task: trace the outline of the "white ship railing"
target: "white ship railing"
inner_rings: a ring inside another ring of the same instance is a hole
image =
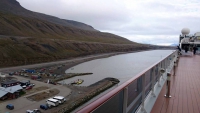
[[[162,89],[161,87],[164,83],[166,79],[166,74],[172,71],[175,63],[177,60],[178,56],[177,51],[171,51],[173,52],[169,55],[163,58],[162,59],[143,71],[121,85],[118,86],[114,89],[90,103],[84,107],[78,110],[77,113],[91,113],[89,112],[96,113],[124,113],[145,112],[150,112],[153,106],[153,102],[152,105],[148,104],[147,103],[146,101],[152,100],[154,103],[159,93],[160,92],[156,89]]]

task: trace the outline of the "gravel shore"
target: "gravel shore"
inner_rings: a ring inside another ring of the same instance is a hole
[[[27,65],[12,67],[0,68],[0,72],[2,72],[7,73],[16,71],[24,69],[37,68],[41,68],[55,66],[65,64],[64,68],[65,67],[66,68],[59,69],[54,73],[58,74],[62,74],[66,71],[65,70],[70,68],[81,63],[92,60],[102,58],[104,58],[120,54],[125,54],[125,52],[116,52],[114,53],[109,53],[101,54],[93,55],[82,57],[81,57],[65,60],[52,62],[44,63],[37,64]]]

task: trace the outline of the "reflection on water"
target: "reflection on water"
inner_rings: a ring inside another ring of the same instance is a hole
[[[61,81],[61,83],[65,83],[68,84],[72,82],[70,81],[74,81],[78,79],[82,79],[85,81],[80,85],[83,86],[88,86],[94,83],[107,77],[112,77],[116,78],[120,80],[120,84],[126,81],[137,74],[150,66],[162,58],[172,53],[174,51],[172,50],[153,50],[151,51],[139,52],[135,53],[131,53],[114,56],[107,58],[105,58],[94,60],[80,64],[71,68],[67,70],[66,69],[66,73],[93,73],[92,75],[88,75],[75,77],[68,79],[64,81]]]

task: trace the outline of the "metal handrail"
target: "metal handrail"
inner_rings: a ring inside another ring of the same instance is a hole
[[[117,87],[106,94],[100,97],[89,104],[81,109],[76,112],[78,113],[87,113],[91,112],[106,102],[113,97],[118,93],[123,90],[129,85],[147,72],[161,62],[167,58],[171,55],[175,53],[176,52],[178,51],[173,51],[173,52],[165,57],[161,58],[162,59],[158,61],[152,65],[141,72],[139,73],[135,76],[130,79]]]

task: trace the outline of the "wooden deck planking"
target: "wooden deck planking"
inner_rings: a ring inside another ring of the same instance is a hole
[[[185,85],[180,87],[184,88],[181,90],[182,92],[181,91],[182,95],[181,97],[183,98],[181,98],[183,106],[182,107],[182,111],[178,113],[189,113],[188,110],[188,101],[187,94],[187,90],[190,90],[188,89],[187,88],[188,85],[186,85],[190,83],[189,82],[187,78],[185,77],[184,76],[182,82],[184,83],[181,83]],[[188,74],[188,73],[187,72],[187,74]]]
[[[193,80],[193,88],[194,86],[193,90],[195,95],[195,100],[196,106],[195,104],[196,108],[195,107],[196,111],[200,112],[200,111],[199,107],[200,103],[199,104],[200,100],[198,90],[200,85],[198,83],[200,82],[197,81],[198,79],[197,73],[195,73],[197,74],[193,73],[196,79]]]
[[[173,107],[175,103],[174,104],[174,100],[173,100],[169,102],[168,107],[163,113],[173,112],[172,111]],[[174,91],[170,94],[173,96],[175,96],[176,92],[176,88],[175,90],[176,87],[174,87],[178,84],[174,82],[174,80],[173,78],[171,82],[173,83],[173,84],[171,88],[171,90],[172,90]],[[175,99],[175,98],[174,97],[174,99]],[[169,100],[169,99],[168,98],[168,100]]]
[[[161,98],[163,97],[159,97],[164,95],[164,91],[161,91],[161,93],[158,98],[158,102],[154,104],[157,106],[154,110],[153,108],[153,111],[158,111],[162,109],[159,109],[163,107],[162,106],[164,103],[163,99]],[[163,87],[162,90],[164,90]]]
[[[180,58],[178,66],[175,71],[176,72],[175,77],[173,74],[171,77],[171,94],[172,98],[165,98],[164,95],[166,90],[166,86],[163,87],[159,95],[158,94],[158,99],[157,99],[151,112],[152,113],[200,113],[200,56],[196,55],[195,56],[187,57],[182,57]]]
[[[172,111],[168,111],[168,113],[172,112],[173,113],[177,113],[178,111],[178,107],[179,103],[178,105],[179,101],[178,102],[179,94],[179,89],[180,83],[177,81],[179,81],[176,77],[177,73],[178,74],[180,73],[176,72],[175,77],[173,74],[172,79],[172,87],[174,88],[171,88],[171,92],[174,92],[174,95],[172,95],[172,99],[174,99],[170,101],[173,101]],[[164,97],[163,99],[165,99]]]
[[[188,102],[187,105],[188,103],[188,113],[193,113],[194,112],[193,109],[193,105],[192,101],[188,101],[193,99],[192,98],[190,95],[192,95],[191,91],[189,89],[193,90],[192,89],[192,85],[190,84],[188,84],[187,87],[187,92],[186,90]],[[192,82],[191,78],[189,76],[188,81],[188,82]]]

